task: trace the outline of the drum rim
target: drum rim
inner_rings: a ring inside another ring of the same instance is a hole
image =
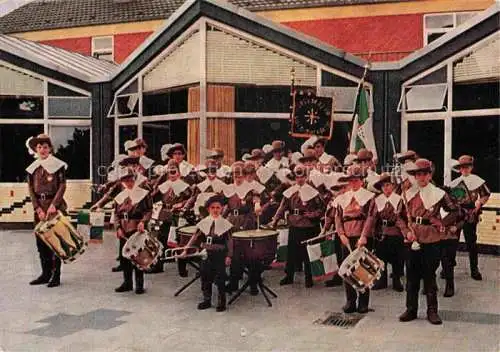
[[[278,236],[279,235],[278,231],[273,230],[269,229],[261,229],[259,230],[243,230],[234,232],[232,235],[233,238],[245,240],[266,239],[274,236]],[[263,231],[270,232],[270,233],[257,236],[245,236],[245,237],[236,235],[239,233],[245,232],[249,232],[252,231]]]
[[[185,225],[187,226],[180,227],[176,229],[176,232],[180,233],[178,234],[193,235],[198,229],[196,225]],[[195,231],[193,232],[187,232],[182,230],[186,228],[194,228]]]

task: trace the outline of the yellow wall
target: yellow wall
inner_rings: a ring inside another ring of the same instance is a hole
[[[471,11],[484,10],[493,4],[495,0],[420,0],[411,2],[378,4],[322,7],[314,8],[281,10],[256,12],[257,14],[277,22],[287,22],[339,18],[365,17],[390,15],[424,13]],[[71,38],[145,32],[155,31],[165,20],[153,20],[140,22],[112,24],[59,29],[21,33],[13,34],[21,38],[36,41]]]

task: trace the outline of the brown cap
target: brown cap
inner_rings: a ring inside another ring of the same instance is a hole
[[[48,144],[51,149],[53,149],[53,146],[51,140],[49,136],[45,134],[39,134],[39,135],[30,139],[29,138],[28,145],[35,153],[36,151],[36,146],[39,144],[44,144],[44,143]]]
[[[355,160],[360,162],[363,161],[371,161],[373,158],[373,153],[369,150],[365,148],[361,148],[358,152]]]
[[[260,149],[253,149],[251,152],[251,156],[247,159],[253,161],[263,159],[265,158],[265,153]]]
[[[345,156],[343,164],[345,166],[349,166],[353,165],[354,161],[356,160],[357,156],[357,155],[352,153]]]
[[[324,138],[318,138],[312,145],[314,148],[317,144],[321,144],[324,147],[326,144],[327,140]]]
[[[210,150],[207,155],[206,158],[209,159],[220,159],[224,158],[224,152],[222,149],[218,148],[213,148],[215,149]]]
[[[392,183],[392,179],[391,174],[387,173],[382,173],[379,177],[379,179],[373,185],[374,188],[378,190],[381,190],[382,186],[386,183]]]
[[[407,173],[411,175],[414,175],[419,172],[423,172],[432,173],[432,162],[427,159],[421,158],[416,160],[412,166],[412,167],[407,169]]]
[[[364,174],[363,170],[360,166],[356,165],[352,165],[347,168],[347,173],[343,176],[339,177],[338,182],[347,182],[352,179],[362,179],[364,178]]]
[[[127,166],[139,164],[139,157],[125,157],[127,158],[123,158],[119,163],[119,166]]]
[[[452,168],[457,171],[463,166],[473,166],[474,162],[474,158],[472,156],[468,155],[461,155],[458,160]]]
[[[276,152],[281,151],[279,152],[283,151],[284,147],[285,147],[285,143],[284,142],[279,140],[276,140],[271,143],[272,148],[272,152]]]
[[[184,146],[180,143],[176,143],[172,145],[168,148],[167,154],[171,159],[173,154],[176,151],[181,151],[184,155],[186,154],[186,150]]]
[[[399,163],[403,163],[408,160],[414,161],[418,159],[418,156],[415,151],[411,150],[408,150],[408,151],[395,154],[394,157]]]
[[[314,150],[315,149],[309,148],[305,150],[304,155],[300,158],[297,160],[301,163],[307,162],[310,161],[317,161],[318,159]]]
[[[226,200],[224,196],[222,195],[216,194],[212,196],[205,202],[205,207],[208,208],[211,204],[216,203],[220,203],[218,204],[224,205]]]
[[[137,143],[137,147],[142,147],[147,148],[148,146],[146,142],[145,143],[144,139],[138,138],[136,139],[135,140],[136,145]]]
[[[238,162],[234,162],[231,166],[231,172],[232,174],[236,174],[240,176],[243,176],[245,173],[245,163],[241,161],[236,161]]]

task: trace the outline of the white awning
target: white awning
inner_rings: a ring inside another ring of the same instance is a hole
[[[402,107],[403,98],[406,98],[406,112],[419,111],[425,111],[442,110],[444,106],[444,103],[447,91],[447,83],[443,84],[437,84],[421,85],[409,86],[404,97],[402,96],[398,105],[398,111],[401,111]]]

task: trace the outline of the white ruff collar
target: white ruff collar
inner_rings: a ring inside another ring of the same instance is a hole
[[[296,184],[296,185],[289,187],[288,189],[283,192],[283,196],[287,198],[289,198],[295,194],[295,193],[299,192],[299,196],[302,202],[307,202],[317,196],[319,193],[316,189],[311,186],[307,184],[300,186]]]
[[[420,197],[426,210],[428,210],[434,206],[438,202],[442,199],[445,193],[443,190],[437,187],[430,183],[425,187],[421,188],[416,185],[413,186],[405,192],[406,196],[408,202],[414,198],[418,194],[420,194]]]
[[[265,166],[262,166],[258,168],[256,172],[258,179],[264,184],[265,184],[270,180],[274,173],[275,172],[271,169]]]
[[[255,180],[251,181],[253,182],[248,182],[248,183],[253,191],[254,191],[258,194],[260,194],[265,190],[265,186],[264,186],[259,182]]]
[[[292,182],[286,176],[292,173],[290,169],[286,168],[282,168],[277,171],[276,174],[277,179],[282,183],[288,183]]]
[[[126,188],[118,194],[115,198],[116,203],[121,204],[128,198],[131,200],[133,206],[134,205],[140,202],[149,192],[146,190],[140,187],[133,187],[132,189],[128,189]]]
[[[196,226],[203,234],[208,235],[210,234],[210,228],[215,221],[214,233],[212,234],[219,236],[230,230],[233,226],[229,221],[225,219],[221,216],[216,219],[211,216],[207,216],[199,222]]]
[[[355,192],[351,190],[346,192],[337,198],[338,199],[337,203],[344,209],[351,203],[354,198],[361,208],[370,200],[375,196],[375,194],[363,188],[361,188]]]
[[[318,159],[321,164],[329,164],[331,161],[333,157],[325,152],[324,152]]]
[[[219,193],[223,191],[226,186],[226,184],[220,180],[216,178],[213,180],[207,179],[197,185],[198,189],[202,192],[206,192],[207,188],[211,186],[214,192]]]
[[[321,185],[325,183],[326,179],[325,174],[321,173],[320,171],[316,169],[312,169],[309,174],[309,179],[313,184],[315,187],[319,187]]]
[[[478,176],[473,174],[470,175],[465,177],[461,176],[453,180],[448,186],[452,188],[456,187],[459,183],[463,181],[469,191],[474,191],[485,183],[485,180]]]
[[[227,165],[222,165],[217,171],[216,173],[217,177],[222,178],[228,177],[231,173],[231,167]]]
[[[180,176],[185,177],[188,175],[193,171],[194,168],[195,167],[186,161],[184,159],[179,165]]]
[[[35,160],[32,164],[27,167],[26,170],[29,174],[31,174],[40,166],[44,168],[48,173],[52,174],[56,172],[61,168],[63,167],[67,170],[68,165],[64,162],[52,155],[50,155],[45,159],[43,159],[43,160],[39,158]]]
[[[178,196],[185,190],[189,187],[189,185],[180,179],[177,180],[173,182],[169,180],[161,184],[158,188],[159,189],[161,193],[165,194],[166,193],[171,189],[173,190],[175,195]]]
[[[264,165],[274,171],[276,171],[282,167],[288,167],[289,165],[288,159],[284,157],[282,157],[281,160],[277,160],[274,158],[273,158],[266,163],[268,164]]]
[[[223,191],[226,198],[229,198],[236,194],[240,199],[244,199],[247,194],[251,191],[252,191],[252,186],[247,182],[243,182],[241,185],[237,186],[235,184],[227,185],[224,189]]]
[[[399,203],[401,200],[401,196],[394,192],[393,191],[389,197],[387,197],[383,194],[381,194],[375,198],[375,202],[377,207],[377,209],[379,212],[383,210],[388,202],[389,203],[390,203],[396,211],[398,208]]]
[[[147,170],[153,165],[154,161],[154,160],[149,158],[145,156],[141,156],[139,159],[139,164],[146,170]]]
[[[135,186],[139,186],[145,182],[145,181],[149,179],[143,175],[139,173],[136,175]]]

